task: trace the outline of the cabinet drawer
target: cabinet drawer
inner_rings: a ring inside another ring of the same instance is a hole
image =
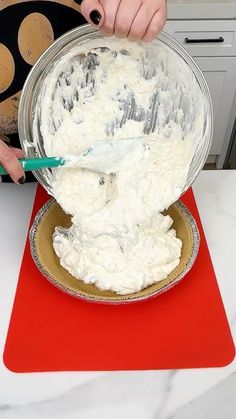
[[[199,21],[167,21],[164,31],[168,33],[172,36],[193,56],[236,56],[236,20],[210,20],[212,21],[204,20]]]

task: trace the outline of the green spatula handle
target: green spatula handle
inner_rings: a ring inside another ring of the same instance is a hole
[[[51,168],[61,166],[65,164],[65,160],[63,158],[59,157],[47,157],[45,158],[31,158],[27,159],[25,158],[19,159],[19,161],[23,167],[24,171],[32,171],[39,170],[43,168]],[[0,175],[6,175],[7,173],[5,169],[0,165]]]

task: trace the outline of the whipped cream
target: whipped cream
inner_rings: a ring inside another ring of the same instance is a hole
[[[182,244],[172,226],[172,219],[160,213],[178,199],[184,189],[191,161],[204,129],[203,106],[199,87],[195,78],[185,63],[180,61],[176,54],[157,40],[149,46],[111,38],[91,40],[74,48],[55,63],[45,79],[36,109],[34,128],[34,139],[38,134],[38,125],[47,155],[53,156],[78,155],[97,142],[123,139],[133,137],[143,137],[143,146],[135,148],[122,159],[116,172],[109,174],[67,166],[53,170],[50,180],[54,196],[64,210],[72,216],[72,226],[66,234],[56,228],[53,238],[53,246],[62,266],[77,278],[96,285],[100,290],[112,290],[119,294],[133,293],[165,278],[179,264]],[[128,108],[128,118],[123,118]]]

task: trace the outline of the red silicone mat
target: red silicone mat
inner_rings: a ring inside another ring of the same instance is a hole
[[[225,366],[234,359],[235,350],[205,239],[192,191],[188,191],[182,199],[197,221],[201,237],[199,255],[191,271],[180,284],[163,294],[151,300],[120,306],[95,304],[82,301],[67,295],[57,289],[42,277],[31,258],[29,243],[27,239],[4,353],[4,362],[9,369],[15,372],[24,372],[94,370],[128,370],[192,368]],[[36,195],[31,222],[39,208],[50,198],[40,186]]]

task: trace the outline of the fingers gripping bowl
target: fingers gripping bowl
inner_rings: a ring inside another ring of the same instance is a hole
[[[152,229],[158,217],[161,224],[169,225],[169,219],[154,213],[162,211],[177,199],[181,193],[189,187],[202,167],[208,154],[212,135],[212,107],[209,93],[204,77],[194,62],[182,48],[165,33],[151,44],[131,44],[126,41],[106,40],[88,26],[74,30],[59,39],[41,58],[36,64],[28,78],[22,94],[19,118],[19,133],[27,157],[40,156],[55,152],[52,144],[59,144],[59,132],[63,148],[68,141],[68,131],[73,127],[72,133],[77,138],[77,145],[83,149],[83,142],[89,138],[89,145],[105,136],[119,139],[126,136],[142,134],[148,139],[144,152],[123,164],[116,179],[97,178],[98,174],[81,173],[77,179],[71,172],[66,184],[86,182],[86,194],[78,189],[80,213],[76,213],[74,201],[77,197],[61,200],[54,182],[55,176],[46,168],[35,175],[49,193],[53,194],[67,213],[72,215],[71,239],[80,227],[80,238],[86,236],[87,253],[80,253],[81,266],[75,275],[78,279],[88,267],[101,262],[101,257],[108,259],[107,247],[114,249],[111,261],[102,263],[110,273],[118,264],[130,277],[133,285],[135,276],[140,276],[140,261],[147,262],[154,253],[156,243],[149,222],[153,215]],[[164,271],[170,274],[170,266],[175,267],[180,245],[169,230],[167,236],[160,240],[165,242],[165,254],[167,247],[175,260],[174,264],[168,259]],[[150,273],[147,269],[136,291],[150,284]],[[132,262],[128,269],[122,253],[132,255]],[[168,164],[163,165],[162,158],[176,162],[174,169]],[[61,236],[56,248],[60,250],[67,240]],[[150,170],[158,165],[159,182]],[[190,146],[189,165],[185,164],[184,155]],[[138,246],[130,246],[138,236]],[[88,200],[90,186],[94,192]],[[94,184],[99,180],[99,186],[95,191]],[[85,281],[94,277],[90,272]],[[114,216],[117,221],[112,225],[111,221]],[[127,186],[127,170],[129,174],[129,181]],[[85,122],[89,113],[89,124]],[[125,202],[127,207],[120,211]],[[169,181],[163,185],[163,178]],[[163,267],[160,271],[163,278]],[[145,185],[147,178],[150,183]],[[95,243],[99,246],[94,250]],[[126,293],[124,287],[121,293]]]

